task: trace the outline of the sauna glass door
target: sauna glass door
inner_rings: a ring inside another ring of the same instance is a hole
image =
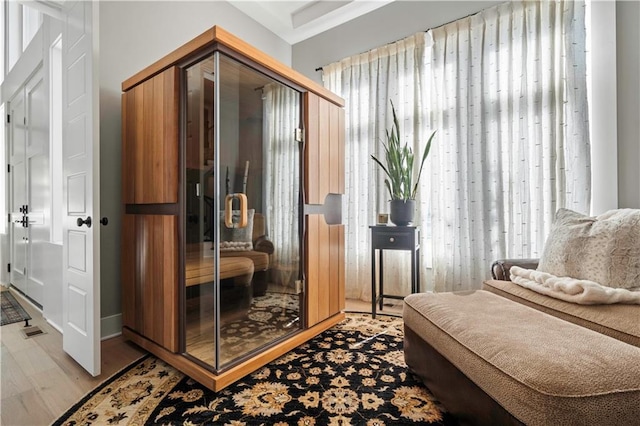
[[[300,187],[301,144],[295,140],[296,130],[301,127],[301,93],[219,52],[215,53],[184,69],[183,124],[185,175],[183,226],[185,261],[184,298],[185,326],[185,352],[216,371],[243,360],[302,328],[301,270]]]

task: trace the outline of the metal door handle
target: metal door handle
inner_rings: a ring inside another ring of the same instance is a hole
[[[100,223],[104,226],[106,226],[108,223],[108,219],[107,217],[103,217],[100,221]]]
[[[76,224],[77,222],[77,226],[80,227],[84,224],[89,228],[90,228],[92,224],[92,220],[90,216],[88,216],[84,221],[82,218],[78,218]]]

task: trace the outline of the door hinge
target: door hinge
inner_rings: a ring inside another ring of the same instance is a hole
[[[303,129],[299,128],[296,128],[295,131],[295,140],[298,142],[303,142],[304,140],[303,133]]]
[[[10,273],[11,271],[11,263],[8,263],[7,266],[7,272]]]
[[[296,280],[295,283],[295,293],[299,294],[304,292],[305,285],[305,281],[303,280]]]
[[[7,164],[7,172],[10,173],[11,169],[11,165],[9,164]]]
[[[26,127],[27,122],[26,115],[23,120],[23,123]]]
[[[7,123],[10,123],[11,121],[11,115],[9,114],[7,114]]]

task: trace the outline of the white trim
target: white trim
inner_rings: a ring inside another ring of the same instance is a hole
[[[589,1],[587,11],[591,13],[587,17],[590,28],[590,39],[587,44],[589,53],[587,81],[589,96],[589,114],[591,149],[591,185],[592,189],[591,210],[590,215],[596,215],[618,207],[618,203],[617,106],[616,35],[616,3],[607,1]]]
[[[100,339],[105,340],[122,334],[122,314],[121,313],[109,316],[100,318],[100,325],[101,335]]]
[[[48,318],[45,318],[46,322],[52,327],[56,330],[62,335],[63,333],[62,327],[61,327],[57,324]]]

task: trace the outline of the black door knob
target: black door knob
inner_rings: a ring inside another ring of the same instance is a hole
[[[77,222],[77,226],[80,227],[84,224],[89,228],[90,228],[92,224],[92,220],[90,216],[89,215],[86,219],[78,218],[76,224]]]
[[[106,226],[108,223],[108,219],[107,217],[103,217],[100,221],[100,223],[104,226]]]

